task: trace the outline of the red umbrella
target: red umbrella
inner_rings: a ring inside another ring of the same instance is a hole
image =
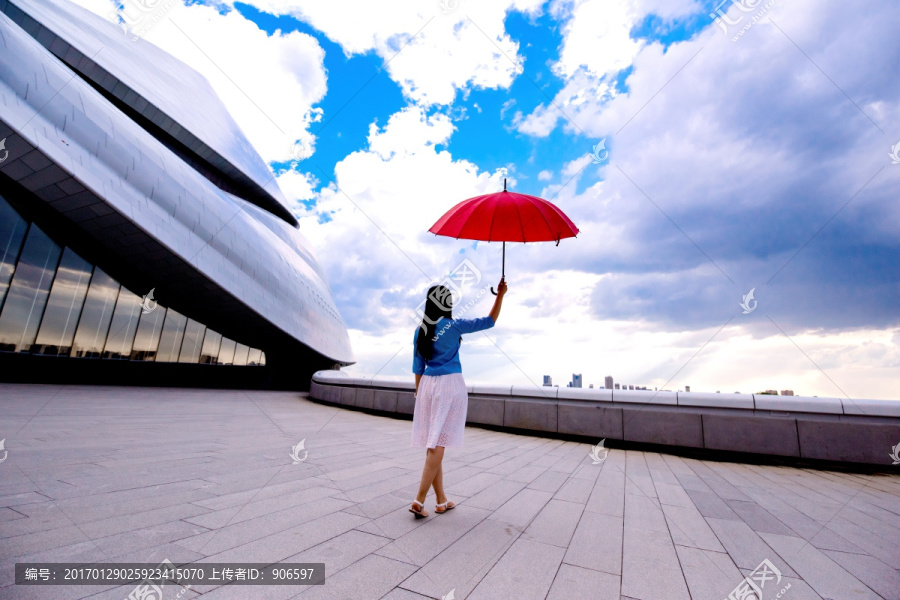
[[[539,197],[507,191],[504,179],[504,191],[478,196],[462,201],[447,212],[428,230],[434,234],[449,237],[490,242],[503,241],[503,276],[505,276],[505,242],[531,242],[554,241],[558,244],[561,239],[575,236],[580,232],[572,221],[555,205]]]

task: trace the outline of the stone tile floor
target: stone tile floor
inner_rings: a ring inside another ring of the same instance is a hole
[[[0,465],[0,598],[125,599],[135,586],[15,586],[12,565],[26,561],[75,562],[325,562],[327,579],[323,586],[164,586],[165,598],[254,599],[320,598],[413,600],[418,598],[723,600],[767,559],[782,577],[764,581],[763,600],[900,598],[900,474],[863,475],[798,468],[700,461],[651,452],[612,450],[601,464],[593,464],[590,445],[468,428],[463,449],[448,449],[444,465],[446,487],[459,508],[441,516],[433,513],[433,497],[426,504],[432,516],[417,522],[407,510],[420,475],[424,451],[409,448],[410,423],[313,403],[298,393],[89,387],[0,385],[0,433],[9,455]],[[290,449],[304,439],[307,459],[293,465]]]

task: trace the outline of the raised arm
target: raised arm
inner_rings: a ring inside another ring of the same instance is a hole
[[[503,298],[507,290],[507,285],[504,278],[501,279],[497,289],[498,291],[494,304],[489,314],[493,321],[496,323],[501,310]]]

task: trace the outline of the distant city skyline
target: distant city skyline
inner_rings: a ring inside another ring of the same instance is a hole
[[[642,385],[616,383],[612,375],[608,375],[604,377],[604,384],[597,389],[647,390],[651,390],[650,386]],[[784,389],[780,391],[773,389],[767,389],[754,392],[747,392],[747,393],[759,395],[771,395],[794,396],[795,392],[791,389]],[[566,387],[572,388],[575,387],[580,388],[584,387],[584,379],[582,373],[573,373],[571,380],[567,382]],[[552,386],[552,375],[543,375],[543,386]],[[685,385],[684,387],[666,391],[682,391],[686,393],[691,393],[691,385]],[[587,388],[592,389],[596,386],[592,383],[588,383]],[[705,393],[721,393],[721,390],[708,391]],[[653,386],[653,391],[659,391],[658,386]],[[742,392],[737,390],[733,392],[738,394]]]

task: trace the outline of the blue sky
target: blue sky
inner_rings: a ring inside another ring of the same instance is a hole
[[[450,0],[444,1],[386,0],[380,3],[255,0],[245,3],[183,6],[168,14],[179,30],[162,21],[146,37],[204,73],[263,158],[271,165],[325,271],[355,348],[357,373],[409,377],[414,310],[427,288],[467,258],[489,286],[499,277],[499,247],[434,237],[426,231],[443,212],[466,197],[501,189],[506,176],[512,189],[553,199],[581,228],[579,237],[555,246],[532,244],[507,248],[507,272],[511,290],[498,328],[465,342],[463,362],[468,380],[530,384],[549,374],[563,386],[574,372],[598,386],[609,373],[622,383],[704,391],[790,389],[812,396],[893,397],[900,358],[900,209],[896,202],[900,168],[889,155],[900,140],[900,40],[891,24],[900,22],[898,3],[878,2],[854,12],[835,0],[762,3],[734,0],[720,6],[734,24],[724,33],[709,15],[718,4],[693,0]],[[602,139],[610,153],[607,161],[594,165],[588,153]],[[751,289],[758,304],[746,314],[739,304]],[[473,316],[489,311],[489,293],[471,308]],[[103,15],[108,0],[79,0]],[[298,161],[297,145],[309,151]]]

